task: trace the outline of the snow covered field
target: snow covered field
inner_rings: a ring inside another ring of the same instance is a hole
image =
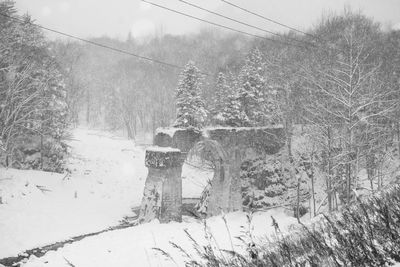
[[[204,226],[201,222],[186,218],[186,222],[178,223],[160,224],[156,222],[141,225],[136,227],[104,233],[98,236],[90,237],[55,251],[47,253],[43,258],[32,257],[22,266],[29,267],[36,267],[49,266],[66,267],[71,266],[82,267],[137,266],[184,266],[184,258],[178,250],[173,248],[169,241],[174,242],[196,257],[191,242],[184,232],[185,228],[200,244],[207,244],[204,232]],[[212,243],[215,248],[232,250],[231,239],[236,252],[244,251],[243,243],[235,237],[244,236],[243,232],[248,228],[246,214],[238,212],[226,215],[227,227],[220,216],[208,219],[207,223],[210,232],[215,239]],[[282,230],[286,229],[289,225],[295,223],[295,218],[288,219],[281,209],[255,215],[252,221],[251,227],[256,238],[267,236],[274,236],[271,215],[276,219]],[[162,249],[172,256],[173,262],[152,249],[156,247]],[[228,234],[228,228],[231,235]]]
[[[140,205],[147,170],[144,166],[144,148],[134,146],[133,142],[101,132],[78,129],[74,131],[74,140],[70,142],[72,154],[67,166],[72,170],[71,175],[49,173],[37,171],[25,171],[10,169],[0,169],[0,193],[3,202],[0,206],[0,258],[15,256],[22,251],[64,240],[70,237],[83,234],[102,230],[110,226],[118,225],[124,216],[132,216],[131,207]]]
[[[118,225],[125,216],[135,216],[130,208],[140,206],[147,169],[144,165],[144,147],[135,146],[133,142],[104,132],[82,129],[75,129],[74,138],[70,143],[72,155],[68,162],[68,168],[72,171],[71,175],[28,170],[0,169],[0,195],[1,199],[0,210],[0,258],[10,257],[26,250],[64,240],[74,236],[99,231],[109,227]],[[183,174],[184,197],[198,197],[212,174],[191,167],[185,164]],[[203,179],[195,179],[200,175]]]
[[[0,169],[0,194],[1,198],[0,211],[0,258],[13,257],[27,250],[65,240],[75,236],[96,232],[118,225],[125,216],[135,216],[132,208],[140,205],[147,172],[144,162],[145,147],[137,146],[131,141],[105,132],[83,129],[75,129],[74,138],[70,143],[72,154],[67,164],[72,174],[60,174],[37,171],[27,171],[11,169]],[[191,251],[191,244],[183,229],[187,229],[200,242],[206,242],[204,238],[204,227],[202,223],[186,216],[183,223],[160,224],[156,222],[126,229],[113,231],[90,237],[50,252],[40,258],[33,256],[23,266],[71,266],[68,262],[76,266],[177,266],[172,262],[166,262],[164,257],[154,252],[153,247],[159,247],[170,253],[182,266],[183,260],[179,252],[171,247],[169,241],[175,242]],[[203,170],[186,163],[183,167],[183,196],[189,198],[198,197],[213,174],[211,171]],[[295,219],[288,219],[281,210],[257,215],[253,222],[258,235],[274,233],[270,216],[274,215],[282,227],[293,223]],[[221,217],[209,218],[207,223],[221,248],[232,249],[226,226]],[[229,229],[233,236],[240,236],[243,229],[247,228],[246,215],[242,213],[227,214]],[[236,246],[241,242],[233,238]]]

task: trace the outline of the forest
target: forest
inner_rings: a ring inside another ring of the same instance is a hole
[[[245,162],[242,166],[243,207],[250,212],[279,206],[291,206],[293,216],[298,220],[306,213],[313,217],[323,212],[328,213],[348,208],[348,204],[357,203],[359,195],[368,194],[383,190],[400,181],[400,30],[389,30],[362,13],[346,8],[339,14],[333,13],[322,16],[320,20],[304,33],[292,30],[280,35],[255,38],[214,28],[204,28],[197,33],[182,35],[166,34],[161,30],[137,40],[128,32],[125,40],[105,36],[92,38],[90,42],[141,55],[155,60],[149,61],[87,43],[65,39],[49,39],[30,15],[18,15],[14,1],[0,1],[0,110],[0,166],[25,170],[39,170],[62,173],[71,172],[66,165],[70,152],[67,143],[72,139],[71,130],[81,126],[121,133],[128,139],[140,143],[147,136],[153,136],[160,127],[190,128],[198,130],[208,127],[254,127],[283,126],[285,134],[285,147],[277,157],[258,158]]]
[[[341,188],[345,198],[350,198],[359,170],[366,169],[371,188],[383,186],[381,180],[388,158],[399,156],[400,124],[399,90],[400,72],[400,31],[383,31],[378,23],[360,13],[346,10],[341,15],[332,14],[324,18],[304,36],[294,32],[270,40],[250,39],[237,34],[227,34],[214,29],[204,29],[200,33],[187,36],[170,36],[159,32],[143,40],[135,40],[128,34],[125,41],[105,37],[93,39],[93,41],[127,51],[140,51],[146,56],[178,66],[185,66],[184,70],[141,60],[87,44],[68,41],[48,41],[42,31],[31,24],[32,20],[29,16],[22,17],[23,23],[2,17],[1,42],[2,55],[1,72],[1,113],[2,165],[24,168],[24,164],[36,168],[62,169],[60,160],[65,152],[62,139],[68,137],[66,127],[80,124],[113,130],[123,130],[132,140],[140,133],[154,133],[158,127],[172,126],[201,128],[207,125],[234,126],[264,126],[278,124],[285,126],[289,162],[300,161],[301,156],[317,163],[327,177],[335,177],[326,181],[327,192]],[[293,137],[299,128],[313,145],[295,156],[292,147]],[[0,4],[2,12],[14,17],[16,12],[11,1]],[[296,45],[288,45],[286,40],[297,39]],[[332,209],[334,200],[329,195],[328,202]]]

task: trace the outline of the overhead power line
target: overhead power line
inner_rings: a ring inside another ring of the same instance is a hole
[[[262,28],[246,23],[230,17],[224,15],[213,11],[202,7],[192,3],[182,0],[177,0],[179,1],[186,4],[196,8],[207,12],[215,15],[246,26],[262,31],[266,33],[274,35],[287,39],[297,42],[302,44],[311,45],[313,46],[314,44],[307,42],[301,41],[291,37],[285,37],[278,33],[272,31],[266,30]]]
[[[243,31],[227,26],[210,21],[193,16],[164,6],[145,0],[141,0],[141,1],[160,8],[179,14],[190,18],[210,24],[214,26],[220,27],[226,29],[246,35],[251,36],[262,39],[268,40],[274,42],[276,42],[287,45],[294,46],[302,48],[307,48],[307,47],[300,45],[280,40],[270,38],[263,36],[250,33]]]
[[[307,35],[316,39],[320,39],[316,36],[311,34],[297,29],[293,27],[287,25],[275,20],[269,18],[262,15],[256,13],[245,8],[241,7],[226,0],[220,0],[223,2],[229,5],[234,7],[251,14],[268,21],[281,26],[303,34]]]
[[[144,60],[153,62],[159,64],[178,69],[184,69],[184,67],[173,64],[155,59],[127,51],[117,48],[106,45],[96,42],[79,37],[63,32],[56,30],[28,21],[1,13],[0,12],[0,16],[2,16],[16,21],[20,23],[28,23],[33,26],[40,28],[47,31],[51,32],[71,38],[80,41],[96,46],[111,50],[120,53],[138,58]],[[209,73],[201,72],[202,74],[209,75]]]

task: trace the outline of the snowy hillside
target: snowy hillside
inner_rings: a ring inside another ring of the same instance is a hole
[[[266,1],[227,0],[169,1],[138,0],[113,2],[106,1],[28,0],[0,0],[0,267],[138,267],[181,266],[189,267],[316,266],[392,266],[400,261],[400,18],[394,10],[400,10],[400,1],[299,1],[295,0],[279,1],[272,6]]]
[[[105,132],[82,129],[75,129],[71,143],[71,157],[67,165],[71,173],[60,174],[30,170],[0,169],[0,193],[2,204],[0,204],[0,258],[11,257],[26,250],[50,244],[80,235],[100,231],[119,224],[126,217],[133,217],[137,215],[130,209],[140,206],[147,170],[144,164],[144,147],[136,146],[133,142]],[[199,197],[212,173],[185,164],[183,171],[183,196],[191,198]]]
[[[71,174],[58,174],[35,171],[25,171],[10,169],[0,169],[1,175],[0,180],[2,203],[0,207],[0,258],[14,256],[22,251],[66,239],[70,237],[100,230],[117,225],[126,216],[133,216],[131,208],[140,205],[143,187],[147,171],[143,164],[144,158],[144,149],[136,146],[130,141],[100,132],[77,129],[74,133],[74,140],[70,142],[72,156],[68,164]]]

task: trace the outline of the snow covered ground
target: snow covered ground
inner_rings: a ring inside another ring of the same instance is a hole
[[[75,236],[98,231],[118,225],[125,216],[134,216],[131,208],[140,205],[145,181],[147,174],[147,169],[144,165],[144,147],[137,146],[131,141],[105,132],[83,129],[75,129],[73,135],[74,139],[70,143],[72,155],[68,162],[68,168],[72,171],[70,175],[28,170],[0,169],[0,245],[0,258],[10,257],[26,250],[46,245]],[[199,197],[208,179],[212,178],[212,173],[200,170],[185,164],[183,170],[183,191],[184,197]]]
[[[72,170],[71,175],[49,173],[38,171],[25,171],[10,169],[0,169],[0,195],[4,204],[0,204],[0,258],[15,256],[22,251],[64,240],[70,237],[101,230],[119,224],[123,217],[133,215],[131,207],[140,205],[147,170],[144,166],[144,147],[136,147],[132,142],[103,132],[78,129],[74,131],[74,140],[70,142],[72,154],[67,166]]]
[[[145,146],[136,146],[133,142],[106,132],[83,129],[76,129],[73,134],[74,138],[70,143],[72,154],[68,162],[68,167],[71,171],[70,175],[27,170],[0,169],[0,258],[13,257],[24,251],[65,240],[75,236],[96,232],[118,225],[125,216],[135,216],[132,208],[140,205],[147,172],[144,162]],[[155,222],[121,230],[116,230],[87,238],[46,254],[40,258],[32,256],[23,266],[80,266],[85,267],[96,266],[176,266],[176,263],[166,261],[160,254],[154,254],[153,247],[159,247],[172,254],[179,266],[183,265],[182,255],[170,245],[170,240],[193,252],[191,244],[184,231],[186,229],[200,242],[206,242],[204,238],[204,227],[202,223],[186,216],[183,223],[160,224]],[[198,197],[213,174],[210,170],[199,169],[190,163],[183,166],[183,196],[189,198]],[[296,220],[287,217],[282,210],[257,215],[254,219],[254,231],[260,235],[274,233],[270,215],[274,215],[283,228]],[[220,248],[232,249],[225,224],[221,217],[209,218],[207,223]],[[240,236],[247,225],[245,213],[233,213],[226,216],[232,236]],[[242,242],[232,238],[236,246]]]
[[[109,232],[96,236],[87,238],[75,243],[68,245],[56,251],[47,253],[44,257],[38,258],[33,256],[22,266],[29,267],[38,267],[49,266],[63,267],[74,266],[78,267],[141,266],[184,266],[184,256],[168,242],[172,241],[179,245],[196,258],[191,241],[183,230],[187,230],[200,244],[207,245],[203,223],[186,218],[186,222],[178,223],[161,224],[154,222],[116,231]],[[245,250],[242,242],[235,237],[244,236],[244,231],[249,228],[245,214],[241,212],[226,214],[227,226],[221,216],[211,218],[207,220],[209,231],[215,239],[212,243],[214,248],[232,250],[231,240],[233,242],[234,250],[238,252]],[[276,219],[282,231],[295,222],[295,218],[288,218],[282,210],[273,210],[269,212],[256,214],[252,221],[251,228],[256,239],[268,236],[273,237],[275,233],[272,223],[271,214]],[[174,261],[169,260],[152,248],[160,248],[172,256]]]

